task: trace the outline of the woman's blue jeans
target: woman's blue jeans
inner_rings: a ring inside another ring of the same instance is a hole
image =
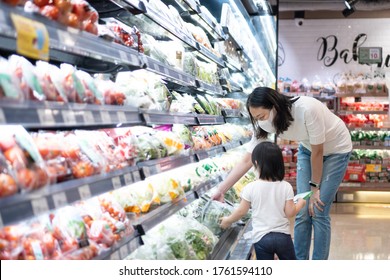
[[[310,217],[308,209],[309,203],[298,213],[295,220],[294,233],[294,242],[295,252],[298,260],[309,260],[312,231],[314,229],[314,244],[312,260],[324,260],[328,259],[330,247],[331,235],[331,225],[330,212],[331,206],[334,200],[340,184],[343,179],[351,153],[344,153],[342,154],[333,154],[328,156],[324,156],[323,161],[323,168],[322,179],[320,185],[320,199],[325,205],[322,212],[315,207],[314,212],[316,216]],[[298,151],[297,166],[297,193],[307,192],[311,190],[309,183],[311,179],[311,152],[300,144]]]

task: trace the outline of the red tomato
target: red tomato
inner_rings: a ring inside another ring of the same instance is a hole
[[[81,178],[90,176],[94,174],[94,168],[92,164],[84,161],[85,162],[80,162],[73,166],[72,168],[72,172],[75,178]]]
[[[15,140],[12,136],[6,137],[8,136],[2,136],[2,139],[0,141],[0,149],[3,151],[7,150],[11,148],[16,144]]]
[[[72,10],[72,7],[71,0],[53,0],[54,5],[60,10],[62,14],[66,14]]]
[[[58,7],[50,5],[45,5],[40,9],[40,13],[46,17],[47,17],[53,20],[57,20],[59,16],[59,11]],[[39,1],[43,1],[42,0],[39,0]],[[46,1],[47,0],[43,0],[44,1]]]
[[[21,187],[22,187],[26,189],[31,190],[35,188],[37,184],[37,180],[38,181],[36,173],[32,170],[30,169],[24,168],[20,170],[19,170],[17,174],[18,181]]]
[[[33,2],[36,6],[41,7],[43,7],[49,4],[49,0],[33,0]]]
[[[27,160],[22,149],[20,147],[16,146],[13,147],[5,151],[4,154],[5,158],[9,161],[14,168],[17,169],[25,167],[27,163]]]
[[[98,35],[98,29],[97,25],[90,20],[87,20],[83,22],[83,30],[84,30],[95,35]]]
[[[67,16],[66,24],[71,27],[78,28],[79,28],[80,23],[79,19],[77,15],[73,13],[69,13]]]
[[[10,175],[6,174],[2,173],[4,174],[0,174],[0,197],[3,197],[11,195],[16,193],[18,190],[15,180]]]

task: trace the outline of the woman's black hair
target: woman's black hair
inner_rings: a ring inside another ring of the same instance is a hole
[[[271,142],[266,141],[258,144],[253,151],[251,159],[254,166],[259,172],[260,175],[259,178],[264,180],[271,181],[282,181],[284,178],[285,170],[282,152],[278,145]]]
[[[252,124],[254,128],[255,135],[257,139],[267,139],[268,133],[259,126],[256,120],[251,114],[249,109],[252,107],[256,108],[261,107],[271,110],[271,109],[275,108],[276,113],[274,117],[273,125],[276,130],[276,134],[278,135],[286,131],[291,124],[294,120],[291,111],[292,104],[297,100],[297,98],[284,95],[277,92],[277,91],[267,87],[258,87],[253,90],[253,92],[248,96],[246,105]]]

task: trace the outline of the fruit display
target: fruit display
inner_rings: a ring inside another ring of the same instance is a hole
[[[25,3],[25,11],[39,13],[44,16],[52,20],[57,21],[64,25],[78,29],[97,35],[98,33],[98,28],[97,24],[99,17],[98,13],[87,1],[83,0],[30,0]]]
[[[349,114],[345,115],[340,115],[339,117],[345,122],[347,126],[352,128],[367,127],[372,127],[379,128],[383,127],[383,123],[386,119],[387,117],[386,115],[372,114],[358,114],[354,115],[352,114]]]

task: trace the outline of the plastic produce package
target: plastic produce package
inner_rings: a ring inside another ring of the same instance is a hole
[[[44,162],[33,142],[32,138],[22,126],[9,126],[5,125],[0,127],[0,152],[2,152],[10,169],[16,174],[16,180],[18,185],[22,191],[30,191],[45,187],[49,184],[49,179]]]
[[[59,71],[58,67],[43,61],[37,61],[36,63],[35,72],[39,81],[43,93],[48,101],[65,102],[69,101],[68,100],[61,87],[60,89],[56,78],[51,78],[55,75],[59,75]]]
[[[140,181],[119,189],[112,192],[113,197],[121,206],[125,211],[137,214],[144,213],[148,212],[150,209],[152,204],[155,203],[159,204],[159,201],[154,202],[154,190],[152,185],[144,181]]]
[[[16,183],[16,177],[14,172],[7,164],[6,160],[0,152],[0,198],[12,195],[18,192],[18,187]]]
[[[154,201],[160,203],[158,204],[163,204],[171,202],[179,198],[184,197],[185,193],[183,188],[178,180],[174,179],[173,176],[163,175],[165,176],[161,176],[155,176],[149,177],[145,180],[153,186],[154,194]]]
[[[170,260],[174,259],[181,260],[205,260],[209,256],[218,240],[206,227],[200,224],[194,219],[182,217],[178,215],[173,215],[162,223],[156,226],[145,235],[143,239],[145,244],[138,249],[127,258],[130,259],[143,259],[166,260]]]
[[[119,157],[129,166],[134,166],[136,161],[137,153],[137,149],[135,145],[135,136],[131,132],[130,128],[116,128],[112,129],[104,129],[105,133],[114,141],[115,145],[115,153]]]
[[[9,63],[8,60],[4,59],[5,58],[0,57],[0,99],[3,98],[8,98],[21,101],[25,99],[25,97],[19,86],[17,77],[14,75]]]

